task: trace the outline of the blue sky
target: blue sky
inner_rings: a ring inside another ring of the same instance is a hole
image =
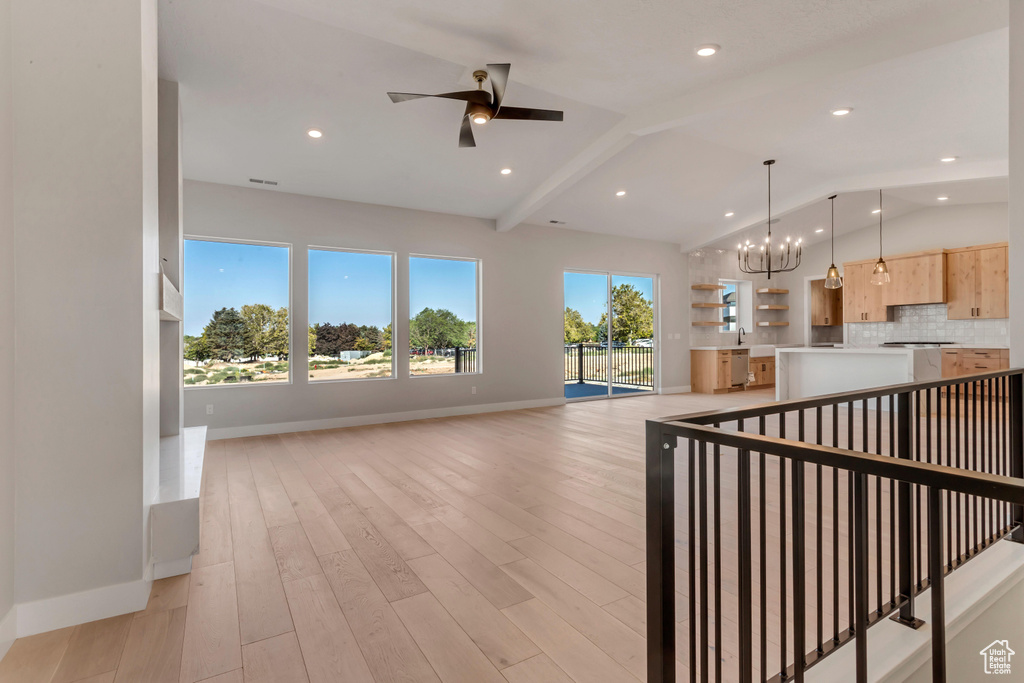
[[[335,324],[344,322],[359,325],[377,326],[382,329],[391,322],[392,306],[392,256],[385,254],[373,254],[318,250],[309,250],[309,317],[312,324],[327,322]]]
[[[464,321],[476,321],[476,262],[418,257],[411,257],[409,265],[410,273],[410,317],[415,317],[423,308],[448,309]]]
[[[185,240],[184,263],[185,334],[199,336],[215,310],[226,307],[240,309],[245,304],[264,303],[275,309],[289,306],[288,248],[195,240]],[[351,323],[384,327],[391,321],[391,255],[309,250],[309,322]],[[410,309],[412,317],[425,307],[449,309],[465,321],[476,320],[476,262],[414,257],[410,259]]]
[[[192,240],[184,240],[184,334],[199,336],[215,311],[225,307],[238,309],[247,304],[263,303],[275,309],[289,306],[288,248],[279,247]]]
[[[579,311],[586,322],[597,324],[602,316],[607,310],[607,276],[602,274],[578,273],[565,272],[564,277],[565,307]],[[653,282],[652,278],[619,276],[612,276],[612,287],[628,283],[641,292],[645,299],[653,302]]]

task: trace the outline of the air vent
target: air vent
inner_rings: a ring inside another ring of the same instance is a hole
[[[559,225],[567,225],[566,221],[555,220],[553,219],[549,221],[550,224]]]
[[[256,184],[261,184],[273,186],[278,186],[278,181],[267,180],[252,178],[250,178],[248,182]]]

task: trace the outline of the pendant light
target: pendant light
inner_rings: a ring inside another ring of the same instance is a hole
[[[882,256],[882,191],[880,188],[879,193],[879,259],[875,266],[870,279],[871,285],[884,285],[890,283],[890,277],[887,266]]]
[[[834,262],[834,201],[837,195],[833,195],[829,197],[831,204],[831,253],[832,255],[831,264],[827,272],[824,287],[827,289],[838,289],[843,287],[843,280]]]
[[[759,259],[756,265],[751,265],[749,252],[751,245],[738,245],[737,254],[738,267],[741,272],[749,274],[766,274],[769,281],[773,273],[780,273],[793,271],[800,265],[802,256],[802,238],[797,240],[795,246],[795,261],[792,257],[793,253],[791,241],[789,237],[780,245],[777,254],[773,251],[772,228],[773,221],[771,217],[771,167],[775,164],[775,160],[767,160],[762,163],[767,170],[768,206],[767,235],[765,242],[760,249]]]

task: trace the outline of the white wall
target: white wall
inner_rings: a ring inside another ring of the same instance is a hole
[[[240,188],[186,180],[184,195],[184,232],[189,235],[292,243],[292,328],[299,331],[297,345],[293,334],[293,368],[304,368],[307,309],[306,245],[384,250],[398,252],[397,320],[408,320],[408,253],[482,258],[483,302],[480,324],[484,373],[480,375],[409,378],[407,356],[397,353],[396,380],[309,384],[306,372],[293,373],[291,385],[237,385],[185,390],[185,426],[206,424],[215,429],[298,422],[530,401],[559,400],[563,397],[563,270],[568,269],[617,270],[661,275],[660,311],[664,342],[661,351],[661,384],[666,388],[688,385],[688,283],[685,258],[676,245],[525,225],[503,234],[495,231],[492,221],[289,194],[272,190]],[[395,348],[408,348],[408,324],[396,326]],[[215,406],[213,415],[206,415],[207,404]],[[668,341],[670,332],[681,339]]]
[[[17,488],[16,591],[19,631],[45,629],[132,609],[140,594],[145,605],[146,503],[158,477],[158,365],[157,252],[156,1],[111,0],[72,4],[62,0],[13,0],[13,44],[14,198],[17,347],[22,350],[14,371],[14,430],[18,459]],[[125,586],[84,596],[69,594],[115,586]]]
[[[887,221],[883,225],[883,256],[940,248],[953,248],[1007,241],[1007,203],[955,205],[922,209]],[[829,241],[825,240],[805,250],[801,266],[794,272],[785,274],[784,281],[790,290],[790,324],[785,340],[790,343],[802,343],[804,339],[804,323],[806,312],[804,303],[805,278],[823,279],[831,261]],[[842,269],[842,262],[878,258],[878,228],[876,224],[835,238],[835,264]],[[980,338],[988,338],[993,331],[987,329],[996,323],[989,321],[963,321],[979,328]],[[854,323],[847,327],[866,328],[871,323]],[[1011,273],[1017,269],[1011,257]],[[894,330],[894,339],[899,336]]]
[[[1009,250],[1010,270],[1010,334],[1013,339],[1024,340],[1024,295],[1020,294],[1024,285],[1024,268],[1014,267],[1014,263],[1020,263],[1024,254],[1024,3],[1010,2],[1009,122],[1009,210],[1008,217],[1010,246]],[[1018,343],[1011,348],[1010,367],[1024,367],[1024,344]]]
[[[0,658],[12,634],[4,632],[3,623],[14,602],[15,499],[15,460],[13,432],[14,393],[13,370],[15,366],[14,273],[13,249],[14,245],[13,215],[11,209],[13,196],[12,185],[11,58],[11,0],[0,0]]]

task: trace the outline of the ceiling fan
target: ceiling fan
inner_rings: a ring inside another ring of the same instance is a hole
[[[506,88],[511,64],[505,64],[487,64],[487,70],[477,70],[472,74],[478,85],[478,90],[452,92],[433,95],[423,94],[388,92],[388,96],[396,103],[416,99],[432,97],[459,100],[467,102],[460,129],[459,147],[476,147],[470,122],[482,125],[493,119],[506,119],[552,121],[563,121],[563,111],[503,106],[502,102]],[[489,77],[492,93],[483,90],[483,84]]]

